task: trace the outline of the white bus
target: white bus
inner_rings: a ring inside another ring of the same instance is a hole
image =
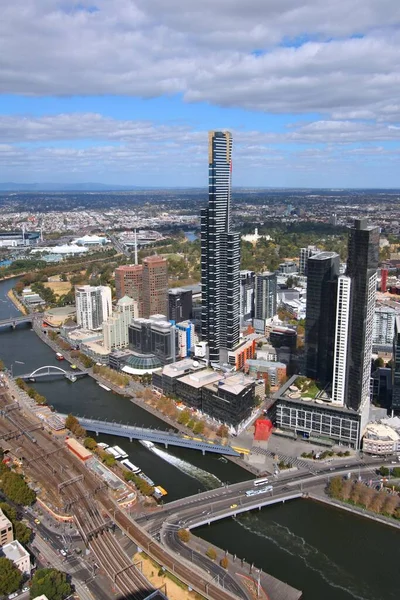
[[[259,486],[264,485],[269,483],[268,478],[259,478],[254,480],[253,483],[254,486]]]

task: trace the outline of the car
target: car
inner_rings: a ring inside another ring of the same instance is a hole
[[[40,524],[42,522],[37,518],[35,518],[34,521],[36,524]]]
[[[236,508],[239,506],[237,504],[233,504],[229,507],[232,509]]]
[[[65,557],[66,555],[67,557],[67,552],[63,549],[60,550],[61,555]]]
[[[17,592],[13,592],[15,593],[10,593],[12,594],[8,595],[8,599],[11,600],[17,597],[18,595],[18,593]]]
[[[29,592],[30,589],[29,586],[25,586],[22,590],[23,593],[28,592]]]

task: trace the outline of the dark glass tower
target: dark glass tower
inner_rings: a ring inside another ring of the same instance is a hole
[[[373,325],[377,280],[377,273],[379,254],[379,238],[380,232],[378,227],[369,225],[366,219],[355,220],[355,222],[349,233],[347,269],[346,273],[351,279],[350,313],[349,326],[349,342],[347,360],[347,382],[346,401],[347,407],[357,411],[369,400]]]
[[[397,315],[395,322],[395,334],[393,342],[393,362],[392,367],[393,385],[392,402],[391,409],[397,412],[400,411],[400,317]]]
[[[201,211],[201,273],[202,295],[202,339],[209,342],[209,357],[212,362],[227,363],[228,351],[236,346],[239,340],[240,316],[240,235],[230,231],[231,171],[232,135],[228,132],[211,131],[209,135],[208,153],[209,171],[209,196],[208,207]]]
[[[337,281],[339,274],[339,255],[334,252],[321,252],[308,258],[307,271],[307,293],[305,339],[306,355],[306,376],[325,384],[332,380],[333,366],[336,309]]]
[[[269,319],[275,316],[277,312],[277,277],[275,273],[269,272],[265,272],[256,275],[255,284],[255,319],[260,319],[264,320]]]

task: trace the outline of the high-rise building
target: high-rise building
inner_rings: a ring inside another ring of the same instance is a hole
[[[332,401],[345,405],[347,363],[348,341],[348,336],[350,312],[350,303],[351,281],[349,277],[343,275],[338,277],[335,334],[334,359],[332,382]]]
[[[396,309],[386,306],[376,307],[374,314],[373,333],[373,344],[380,345],[388,345],[392,346],[395,332],[395,327]]]
[[[232,139],[230,132],[212,131],[209,135],[208,153],[209,171],[209,194],[208,207],[201,211],[201,273],[202,295],[202,339],[208,341],[210,361],[218,363],[226,363],[228,359],[228,350],[233,349],[239,341],[240,327],[240,279],[239,275],[240,265],[240,235],[231,231],[230,201],[231,203]]]
[[[147,319],[141,318],[133,320],[129,327],[129,348],[134,351],[144,355],[150,355],[154,356],[164,365],[175,361],[177,357],[178,334],[175,326],[160,315]]]
[[[143,317],[143,265],[138,265],[122,265],[115,270],[115,284],[117,300],[127,295],[138,303],[139,316]]]
[[[277,313],[277,277],[275,273],[269,272],[265,272],[256,275],[255,280],[255,307],[254,312],[255,319],[260,319],[264,320],[273,318]]]
[[[168,277],[167,260],[160,256],[154,254],[143,259],[143,314],[144,318],[148,318],[152,315],[157,314],[161,314],[167,317],[168,311]]]
[[[177,323],[182,321],[186,321],[192,317],[192,290],[180,288],[173,288],[168,291],[168,319]]]
[[[392,382],[393,386],[392,391],[392,409],[397,412],[400,411],[400,316],[397,316],[395,322],[395,334],[393,342],[393,351],[392,374]]]
[[[381,292],[386,293],[387,291],[388,270],[387,268],[386,268],[382,268],[381,271],[381,279],[380,288]]]
[[[240,273],[240,321],[242,325],[246,321],[251,320],[254,316],[254,303],[255,281],[255,275],[254,271],[246,270],[242,270]]]
[[[370,397],[370,382],[373,328],[377,281],[377,271],[379,255],[379,227],[368,225],[367,219],[356,220],[349,233],[347,269],[346,273],[351,279],[351,289],[347,380],[346,401],[347,407],[357,411],[366,405]]]
[[[75,287],[75,295],[77,319],[78,325],[85,329],[94,330],[101,329],[103,322],[110,316],[112,309],[112,304],[111,289],[107,286],[95,286],[85,285]]]
[[[302,275],[307,275],[307,269],[308,259],[312,256],[318,253],[319,251],[317,247],[309,245],[309,246],[301,248],[300,250],[299,263],[299,274]]]
[[[112,314],[107,320],[103,322],[103,340],[104,348],[111,353],[112,350],[126,348],[129,343],[128,328],[133,319],[138,317],[137,302],[126,295],[117,302],[115,311]]]
[[[339,255],[334,252],[321,252],[308,259],[306,319],[305,334],[306,362],[306,372],[307,376],[322,383],[326,383],[332,379],[334,347],[336,298],[336,287],[339,274]]]

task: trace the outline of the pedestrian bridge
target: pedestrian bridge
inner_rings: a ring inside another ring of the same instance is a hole
[[[33,323],[34,320],[43,316],[43,313],[32,313],[34,314],[23,315],[21,316],[11,317],[7,319],[0,320],[0,328],[7,327],[11,327],[14,329],[20,324]]]
[[[25,380],[35,380],[39,378],[57,376],[62,376],[68,379],[73,382],[75,382],[79,376],[84,376],[88,374],[88,370],[68,370],[68,371],[56,366],[51,365],[49,366],[43,366],[37,369],[30,373],[26,373],[15,377]]]
[[[199,437],[192,437],[187,435],[148,428],[144,428],[131,425],[127,425],[119,423],[78,417],[80,425],[87,430],[92,431],[99,435],[100,433],[128,438],[131,442],[134,439],[141,440],[145,440],[164,445],[166,449],[169,446],[176,446],[199,450],[204,454],[208,452],[232,456],[239,457],[240,453],[235,450],[230,446],[216,443]],[[67,415],[59,415],[63,418]]]

